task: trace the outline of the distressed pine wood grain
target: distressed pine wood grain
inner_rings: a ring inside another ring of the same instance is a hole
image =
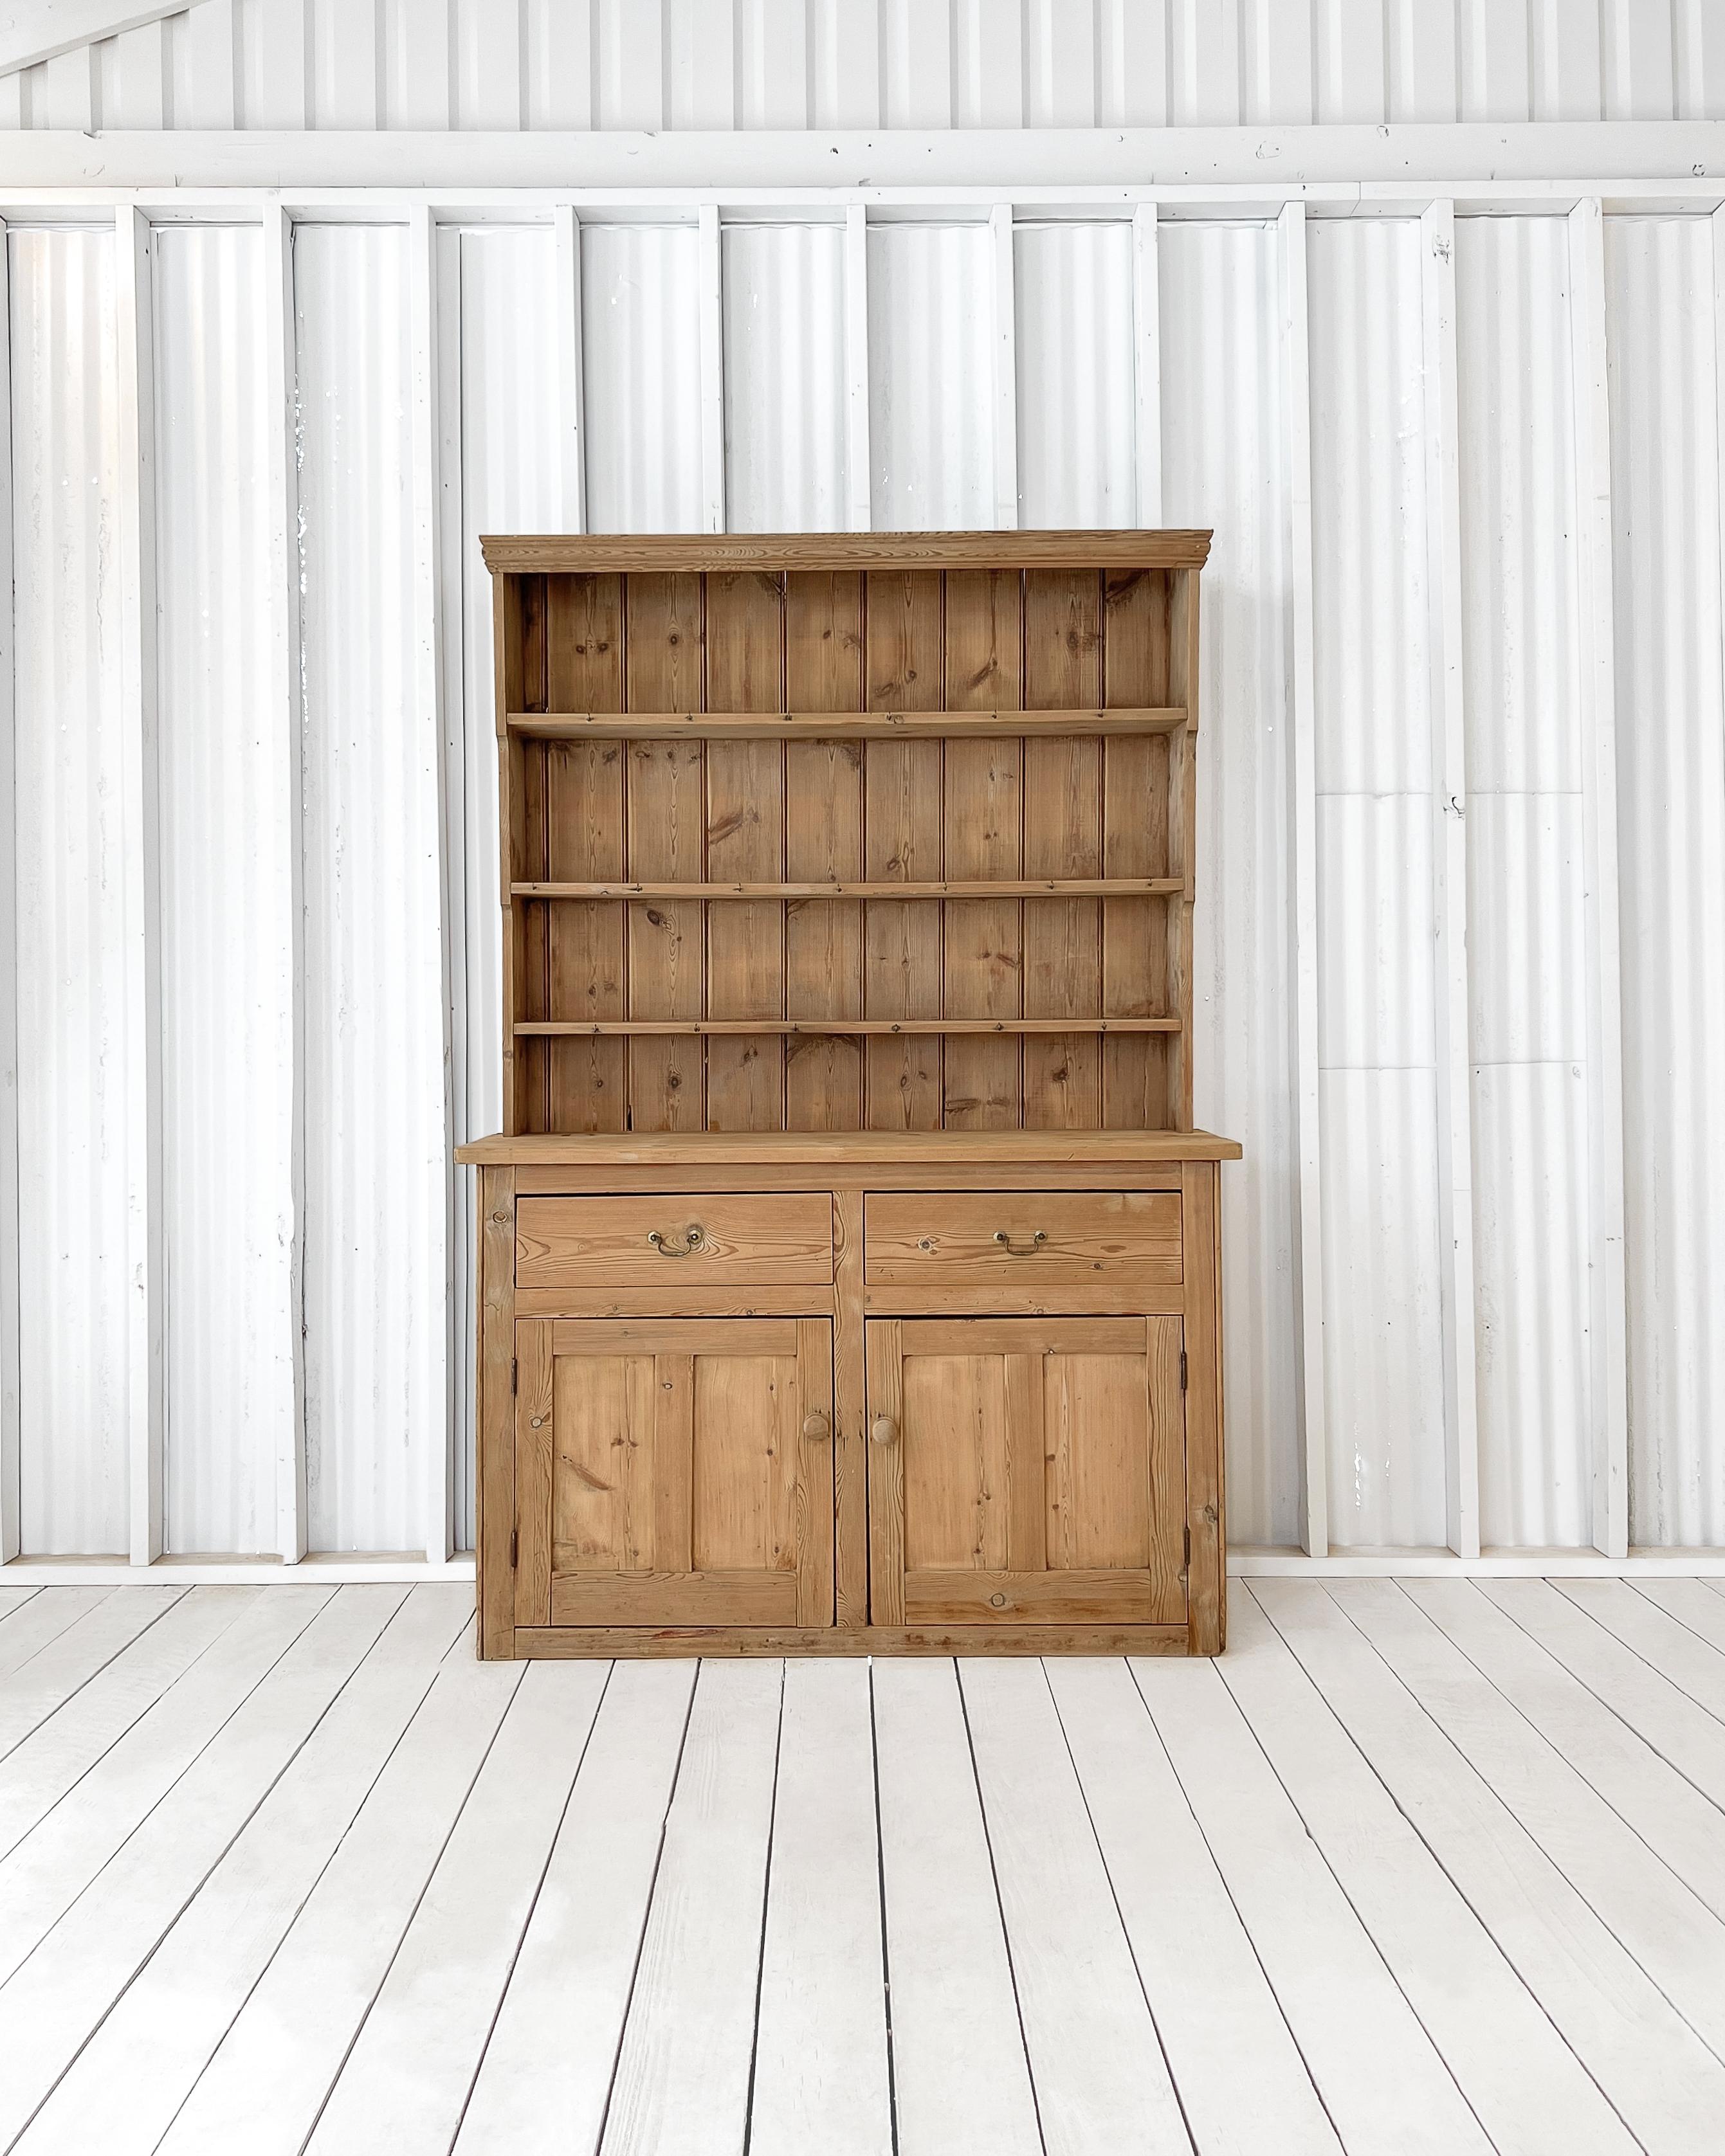
[[[551,743],[545,751],[548,879],[620,872],[624,860],[623,757],[620,743]],[[545,666],[547,696],[558,708],[568,699],[584,708],[620,711],[623,706],[623,588],[620,576],[548,578],[546,583]],[[560,901],[547,906],[548,1015],[574,1019],[620,1018],[624,1014],[624,917],[616,906]],[[551,1127],[613,1130],[624,1128],[626,1050],[620,1042],[600,1037],[550,1043],[547,1068]]]
[[[616,1197],[526,1198],[519,1203],[518,1219],[517,1276],[520,1288],[615,1285],[661,1286],[676,1268],[684,1293],[701,1296],[712,1286],[747,1282],[828,1283],[832,1273],[831,1206],[825,1194],[729,1193]]]
[[[1023,868],[1027,876],[1101,874],[1101,754],[1096,737],[1026,743]],[[1027,571],[1024,586],[1024,701],[1032,709],[1099,702],[1101,680],[1101,588],[1099,572]],[[1027,1017],[1078,1016],[1099,1010],[1101,989],[1100,910],[1096,900],[1061,899],[1024,902],[1024,1009]],[[1073,1034],[1025,1041],[1025,1126],[1094,1127],[1100,1121],[1100,1043],[1092,1036]]]
[[[476,1497],[477,1595],[480,1620],[479,1651],[485,1659],[506,1659],[512,1651],[515,1609],[511,1548],[515,1523],[514,1431],[516,1171],[512,1166],[486,1167],[480,1178]]]
[[[936,742],[876,742],[865,750],[865,872],[872,880],[915,881],[940,876],[941,746]],[[868,901],[866,905],[865,998],[869,1019],[904,1020],[938,1010],[940,995],[940,906],[935,901]],[[925,1130],[940,1127],[941,1039],[936,1033],[898,1037],[868,1036],[866,1043],[867,1122],[871,1128]]]
[[[554,1419],[555,1374],[550,1325],[541,1322],[518,1324],[515,1334],[516,1368],[513,1497],[515,1529],[514,1620],[517,1624],[544,1623],[548,1618],[554,1513],[559,1479]]]
[[[706,579],[706,706],[713,711],[774,711],[784,708],[784,579],[775,572],[749,571],[710,574]],[[708,749],[708,851],[710,873],[718,880],[780,880],[785,876],[785,786],[782,744],[767,742],[714,742]],[[770,903],[722,902],[708,906],[708,1006],[738,1018],[784,1018],[785,910]],[[773,1130],[784,1127],[783,1040],[770,1034],[707,1041],[708,1119],[716,1129]]]
[[[1022,870],[1023,743],[1019,740],[950,741],[945,751],[945,872],[948,880],[1019,877]],[[1014,1019],[1022,1015],[1022,901],[1013,899],[949,900],[943,907],[944,1013],[957,1019]],[[952,1036],[945,1044],[943,1123],[950,1129],[1017,1129],[1022,1121],[1022,1052],[1019,1040]]]

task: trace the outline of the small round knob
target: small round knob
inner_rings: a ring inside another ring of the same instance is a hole
[[[808,1440],[825,1440],[831,1436],[831,1420],[824,1411],[816,1410],[806,1416],[801,1424],[802,1436]]]
[[[1002,1609],[1007,1606],[1007,1597],[1003,1593],[996,1592],[990,1596],[991,1606],[996,1609]]]
[[[889,1445],[894,1441],[898,1435],[898,1425],[896,1420],[889,1415],[883,1414],[874,1418],[871,1425],[871,1436],[877,1444]]]

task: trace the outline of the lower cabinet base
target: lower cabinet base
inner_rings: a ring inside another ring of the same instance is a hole
[[[1218,1645],[1194,1644],[1185,1625],[1002,1627],[728,1629],[517,1627],[513,1634],[515,1657],[600,1659],[888,1655],[907,1656],[1035,1656],[1059,1655],[1180,1656],[1217,1651]]]

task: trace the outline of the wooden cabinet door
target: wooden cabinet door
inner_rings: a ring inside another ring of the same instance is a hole
[[[518,1324],[516,1623],[520,1625],[824,1626],[833,1623],[833,1467],[831,1326],[827,1319],[540,1321]]]
[[[881,1625],[1185,1623],[1186,1470],[1182,1317],[1155,1315],[1147,1318],[872,1321],[868,1324],[872,1621]]]

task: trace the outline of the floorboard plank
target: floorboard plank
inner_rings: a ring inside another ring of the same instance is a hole
[[[1658,1858],[1573,1768],[1457,1650],[1398,1585],[1387,1581],[1339,1582],[1336,1599],[1457,1746],[1716,2056],[1725,2055],[1725,1925]]]
[[[1725,1651],[1725,1596],[1715,1591],[1715,1583],[1697,1578],[1642,1578],[1635,1582],[1635,1591],[1717,1650]]]
[[[99,2148],[107,2156],[149,2156],[211,2056],[353,1820],[470,1615],[471,1592],[460,1586],[427,1584],[414,1588],[322,1720],[38,2114],[19,2147],[31,2156],[75,2156]]]
[[[0,1583],[0,1626],[3,1626],[5,1622],[35,1595],[45,1591],[38,1586],[19,1583]]]
[[[765,1658],[758,1662],[707,1661],[700,1667],[601,2142],[606,2156],[739,2156],[744,2144],[784,1674],[782,1662]]]
[[[107,1595],[0,1684],[0,1759],[3,1758],[183,1598],[184,1589],[141,1586]]]
[[[948,1661],[875,1661],[873,1668],[888,1983],[900,2156],[1039,2156],[1043,2148],[1000,1910],[954,1666]]]
[[[212,1645],[197,1663],[0,1862],[0,1980],[9,1977],[198,1758],[205,1748],[327,1605],[334,1590],[309,1588],[282,1590],[264,1596]]]
[[[1725,2071],[1470,1760],[1331,1596],[1329,1611],[1296,1624],[1266,1582],[1264,1602],[1305,1670],[1393,1797],[1649,2156],[1702,2156],[1712,2147],[1725,2100]],[[1408,1604],[1408,1613],[1421,1625],[1429,1622]]]
[[[0,1625],[0,1681],[9,1677],[55,1639],[83,1620],[116,1591],[107,1588],[75,1588],[50,1589],[32,1595]]]
[[[1725,1725],[1725,1653],[1645,1597],[1626,1581],[1600,1579],[1554,1582],[1554,1589],[1722,1723]]]
[[[1243,2156],[1339,2156],[1341,2145],[1124,1661],[1062,1657],[1047,1663],[1048,1676],[1133,1953],[1197,2150],[1225,2150]]]
[[[801,1660],[786,1662],[749,2134],[750,2156],[891,2156],[893,2143],[883,1976],[869,1670],[862,1660]]]
[[[960,1663],[960,1677],[1043,2138],[1049,2156],[1079,2156],[1099,2148],[1187,2149],[1189,2140],[1040,1661],[975,1657]]]
[[[263,1590],[250,1587],[207,1586],[191,1589],[170,1610],[43,1722],[0,1765],[0,1857],[5,1856],[162,1698],[220,1636],[255,1606]]]
[[[313,1730],[404,1599],[404,1588],[348,1587],[338,1590],[183,1774],[0,1988],[0,2020],[7,2028],[14,2064],[0,2087],[0,2147],[10,2144],[76,2055],[85,2039],[147,1960]]]
[[[414,2156],[451,2147],[546,1866],[604,1688],[608,1664],[569,1661],[530,1664],[307,2147],[307,2156]]]
[[[1725,1917],[1725,1820],[1712,1798],[1725,1799],[1725,1728],[1542,1581],[1408,1582],[1410,1598],[1716,1915]]]
[[[1233,1899],[1348,2156],[1489,2156],[1489,2143],[1440,2057],[1318,1851],[1215,1667],[1197,1661],[1133,1664],[1134,1674],[1187,1797]]]
[[[1501,2156],[1544,2156],[1554,2147],[1576,2156],[1633,2156],[1636,2145],[1580,2062],[1340,1725],[1251,1593],[1237,1593],[1230,1612],[1230,1650],[1221,1668],[1230,1691],[1326,1861]],[[1261,1599],[1290,1629],[1341,1620],[1318,1585],[1276,1582]]]
[[[598,2145],[688,1717],[695,1663],[624,1661],[614,1666],[538,1897],[456,2140],[457,2156],[590,2156]]]
[[[405,1932],[527,1666],[476,1661],[471,1624],[445,1661],[424,1702],[371,1791],[350,1830],[159,2146],[163,2156],[299,2156]]]

